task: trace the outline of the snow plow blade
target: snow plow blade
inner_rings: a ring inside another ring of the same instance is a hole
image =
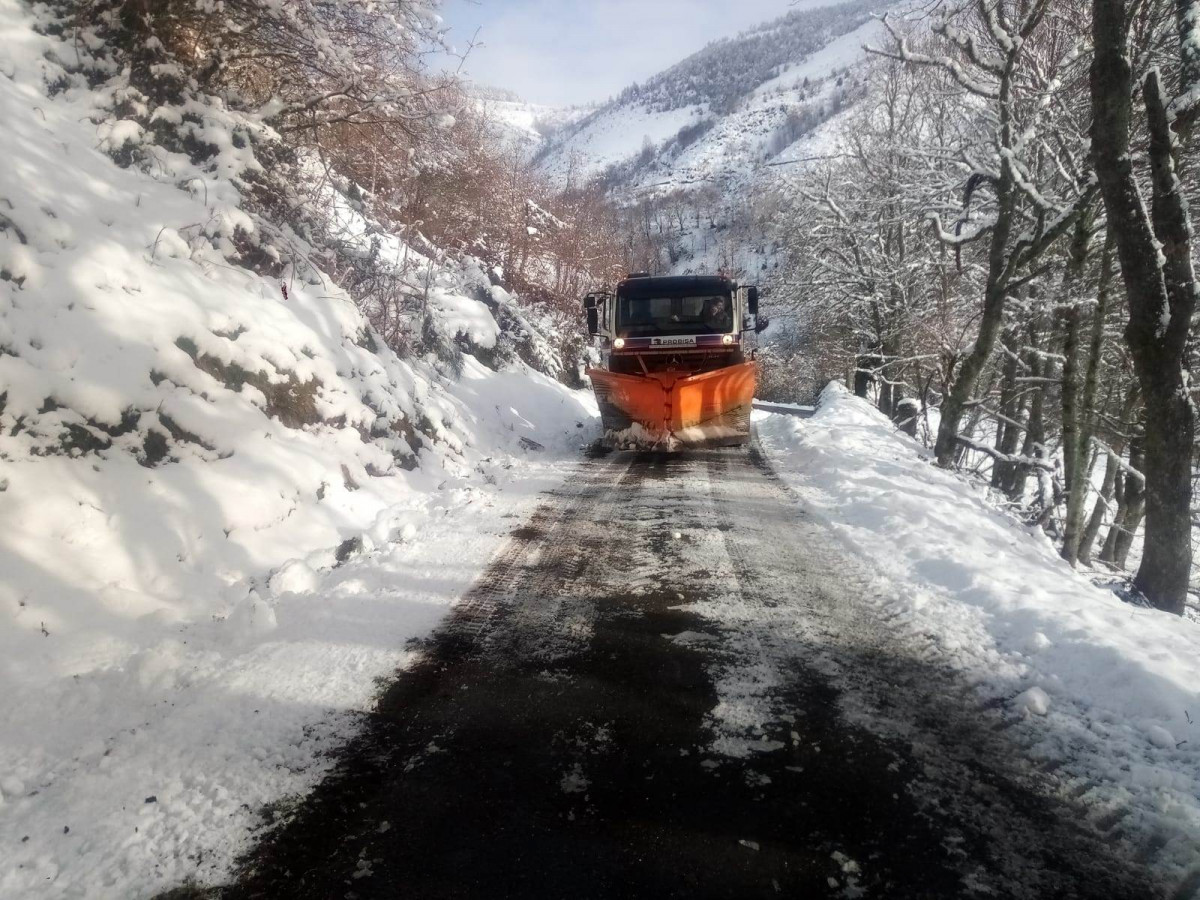
[[[599,404],[607,445],[618,448],[643,446],[677,448],[730,446],[744,444],[749,440],[752,403],[756,388],[757,366],[752,361],[703,373],[657,372],[641,375],[617,374],[600,368],[588,371]]]

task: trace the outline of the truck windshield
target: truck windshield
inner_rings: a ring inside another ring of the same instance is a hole
[[[729,295],[718,294],[708,296],[619,298],[617,329],[619,335],[624,337],[659,335],[727,333],[733,328],[732,299]]]

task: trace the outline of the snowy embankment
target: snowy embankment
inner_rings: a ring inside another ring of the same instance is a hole
[[[935,467],[923,447],[897,432],[885,417],[835,383],[827,388],[814,419],[757,414],[762,447],[811,513],[824,520],[857,556],[875,564],[884,616],[934,663],[953,666],[986,697],[1001,699],[1023,730],[1021,744],[1034,762],[1048,764],[1090,785],[1086,799],[1126,815],[1162,842],[1162,858],[1187,870],[1200,860],[1200,626],[1177,617],[1127,604],[1070,569],[1040,530],[1023,525],[989,503],[982,488]]]
[[[245,155],[220,108],[198,110],[205,139],[225,149],[206,171],[158,147],[150,174],[119,167],[108,154],[143,138],[135,125],[110,120],[108,98],[59,65],[86,43],[36,34],[28,6],[0,0],[0,366],[0,896],[5,898],[142,897],[187,880],[219,881],[244,849],[263,809],[311,787],[327,766],[324,754],[353,732],[355,718],[370,707],[377,684],[411,659],[405,642],[430,631],[474,579],[511,526],[591,436],[590,399],[526,369],[494,373],[467,356],[461,377],[432,360],[401,359],[383,346],[349,297],[324,276],[267,278],[238,265],[236,244],[256,246],[268,224],[245,213],[220,161]],[[474,286],[443,270],[429,297],[452,341],[459,330],[484,348],[500,331]]]

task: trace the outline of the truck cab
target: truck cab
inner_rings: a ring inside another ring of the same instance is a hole
[[[725,277],[683,276],[651,277],[637,274],[619,283],[614,293],[593,293],[584,298],[590,333],[598,338],[609,371],[632,373],[671,370],[708,371],[744,361],[748,355],[748,339],[758,328],[758,288],[744,287]]]

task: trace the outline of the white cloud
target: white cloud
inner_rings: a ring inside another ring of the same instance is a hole
[[[442,15],[452,27],[451,39],[462,51],[477,27],[481,26],[480,39],[486,45],[473,49],[463,71],[481,83],[512,89],[534,103],[564,104],[603,100],[635,81],[641,81],[672,65],[710,42],[787,13],[792,8],[833,5],[829,0],[575,0],[446,0]]]

